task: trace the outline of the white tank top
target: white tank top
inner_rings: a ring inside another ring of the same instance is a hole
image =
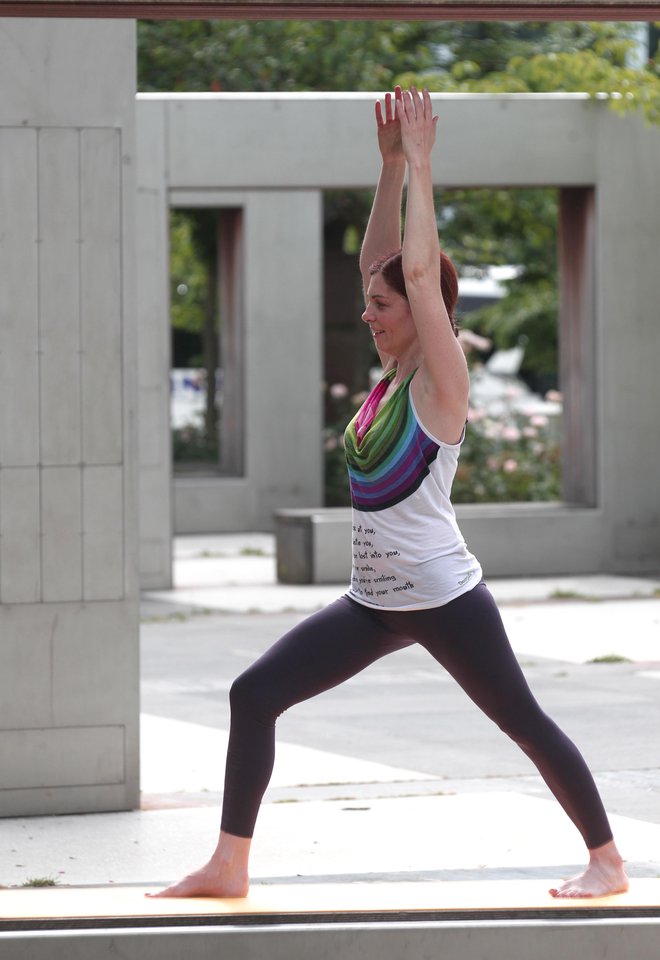
[[[403,381],[377,414],[359,444],[356,429],[357,415],[347,427],[344,438],[352,501],[353,562],[350,597],[369,607],[404,610],[425,609],[445,604],[476,586],[482,575],[479,561],[469,552],[459,529],[450,499],[451,486],[456,472],[462,440],[453,446],[431,436],[418,419],[410,388],[413,373]],[[390,380],[394,370],[385,375]]]

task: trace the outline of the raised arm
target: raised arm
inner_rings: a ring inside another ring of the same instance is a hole
[[[469,380],[466,361],[450,320],[441,293],[441,271],[440,248],[434,204],[431,165],[431,151],[435,141],[437,117],[433,117],[430,95],[425,90],[422,97],[414,88],[397,100],[397,114],[400,120],[402,145],[409,172],[405,227],[402,251],[402,263],[408,299],[423,356],[414,393],[423,422],[442,439],[455,443],[460,437],[468,411]]]
[[[365,300],[369,281],[369,267],[378,258],[398,250],[401,245],[401,208],[406,162],[402,147],[400,125],[392,95],[387,92],[383,106],[378,99],[375,107],[378,143],[382,161],[380,173],[372,207],[360,252],[360,264]],[[378,351],[383,369],[387,368],[390,358]],[[402,93],[398,86],[395,90],[395,100],[401,99]]]
[[[406,163],[401,141],[400,123],[391,93],[386,93],[384,107],[378,99],[375,109],[377,126],[378,144],[382,160],[382,164],[372,207],[360,253],[360,265],[365,293],[369,282],[369,267],[378,257],[397,251],[401,245],[401,205]],[[397,87],[395,93],[397,101],[402,97],[401,88]]]

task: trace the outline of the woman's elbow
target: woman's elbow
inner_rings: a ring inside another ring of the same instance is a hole
[[[436,265],[428,261],[420,260],[416,260],[408,263],[402,263],[403,269],[404,279],[407,289],[420,288],[426,287],[431,285],[435,286],[439,286],[439,272]]]

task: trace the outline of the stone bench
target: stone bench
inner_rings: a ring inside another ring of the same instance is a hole
[[[541,503],[458,505],[456,511],[459,525],[469,547],[478,556],[487,576],[494,577],[542,576],[599,572],[593,568],[594,543],[602,534],[602,517],[599,509],[569,506],[559,502]],[[350,578],[352,549],[351,508],[321,508],[282,509],[274,513],[278,582],[293,584],[347,583]],[[576,526],[582,533],[576,538]]]

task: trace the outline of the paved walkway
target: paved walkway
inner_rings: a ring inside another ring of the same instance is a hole
[[[485,782],[439,783],[423,773],[285,743],[280,745],[272,784],[275,798],[264,804],[258,826],[252,871],[255,882],[386,879],[406,880],[534,877],[554,881],[571,872],[584,858],[581,841],[554,801],[515,792],[515,786],[493,790]],[[142,784],[146,809],[124,813],[1,820],[2,850],[0,885],[18,885],[43,876],[68,884],[161,884],[202,863],[212,848],[218,829],[218,809],[208,801],[221,788],[226,732],[164,718],[142,717]],[[492,581],[490,586],[499,603],[516,652],[578,663],[601,657],[624,657],[638,662],[650,679],[660,679],[660,578],[583,576]],[[142,619],[152,624],[183,616],[224,611],[264,614],[317,609],[343,592],[343,585],[290,587],[275,584],[274,539],[267,535],[249,534],[218,537],[181,537],[176,540],[175,590],[147,592],[142,600]],[[616,816],[613,820],[619,842],[636,876],[660,876],[660,825]],[[300,786],[302,777],[306,788],[318,786],[318,799],[277,803],[278,788]],[[178,794],[178,802],[167,809],[147,801],[149,796]],[[217,766],[209,770],[208,756],[218,758]]]

